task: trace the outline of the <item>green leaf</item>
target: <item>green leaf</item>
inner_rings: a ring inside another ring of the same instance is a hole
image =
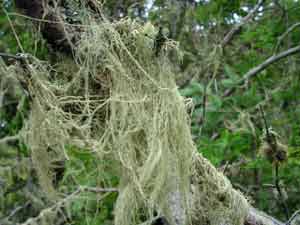
[[[234,71],[232,67],[227,64],[225,64],[224,69],[226,75],[233,80],[238,80],[239,78],[239,77]]]
[[[196,95],[200,95],[204,92],[204,88],[202,84],[194,82],[192,82],[189,86],[181,90],[180,91],[181,95],[187,97],[195,96]]]

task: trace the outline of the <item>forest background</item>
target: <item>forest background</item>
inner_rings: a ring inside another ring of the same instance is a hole
[[[286,220],[300,205],[300,73],[299,54],[286,57],[248,78],[243,80],[246,73],[272,56],[292,48],[300,44],[300,2],[296,0],[284,0],[248,1],[244,0],[182,1],[177,0],[161,1],[137,1],[118,0],[103,2],[104,11],[108,18],[118,20],[128,17],[144,23],[151,21],[157,28],[161,26],[165,35],[169,38],[178,41],[183,54],[183,60],[176,66],[176,79],[181,95],[193,101],[190,113],[193,138],[198,150],[229,178],[235,188],[245,194],[254,206],[279,219]],[[29,109],[28,98],[17,88],[8,89],[0,85],[0,224],[9,221],[20,223],[31,217],[36,216],[45,205],[43,195],[39,189],[36,179],[26,167],[30,160],[30,146],[25,146],[18,138],[18,133],[28,116]],[[31,24],[30,19],[17,15],[13,1],[5,0],[1,2],[0,21],[0,53],[14,54],[21,53],[20,42],[24,51],[44,60],[49,60],[56,54]],[[113,224],[113,205],[117,196],[113,193],[105,199],[98,213],[94,213],[97,206],[92,193],[84,199],[77,199],[73,202],[70,212],[74,224]],[[279,172],[280,187],[285,199],[280,198],[274,183],[274,169],[272,164],[259,153],[265,124],[263,114],[267,124],[284,144],[288,147],[288,160],[280,165]],[[82,154],[71,148],[69,161],[64,166],[64,172],[58,180],[60,188],[68,188],[68,178],[72,176],[82,185],[92,185],[94,159],[86,154]],[[70,23],[75,23],[80,13],[75,12],[80,9],[78,1],[70,1]],[[119,179],[112,174],[106,174],[112,184],[116,184]],[[37,196],[31,196],[34,189]]]

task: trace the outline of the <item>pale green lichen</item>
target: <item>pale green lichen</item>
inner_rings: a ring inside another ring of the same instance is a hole
[[[29,68],[30,78],[28,80],[29,92],[33,99],[30,117],[23,131],[23,138],[32,151],[32,158],[42,187],[50,199],[58,199],[58,194],[53,185],[52,164],[54,160],[68,160],[68,155],[64,148],[69,144],[94,153],[95,157],[102,159],[108,156],[118,163],[119,167],[116,175],[120,177],[119,196],[115,206],[115,225],[133,225],[152,220],[157,212],[164,215],[175,225],[180,220],[187,224],[209,224],[214,225],[227,224],[238,225],[242,224],[246,215],[248,204],[242,195],[232,189],[230,182],[197,152],[191,137],[189,119],[184,102],[177,89],[172,64],[168,59],[168,53],[180,55],[177,44],[170,40],[166,42],[160,56],[156,57],[153,51],[153,38],[156,33],[155,28],[149,23],[142,25],[129,19],[113,23],[104,19],[100,24],[92,21],[83,28],[84,30],[80,41],[74,50],[76,63],[65,66],[65,62],[61,62],[49,73],[50,66],[33,59]],[[182,215],[174,216],[174,209],[181,211]],[[174,201],[179,207],[170,206]]]

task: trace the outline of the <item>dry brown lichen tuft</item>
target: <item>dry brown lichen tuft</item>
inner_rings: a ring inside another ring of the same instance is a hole
[[[286,161],[288,157],[288,155],[287,146],[282,144],[279,142],[277,142],[275,146],[271,146],[268,142],[263,142],[259,150],[259,153],[265,157],[270,163],[282,163]]]
[[[271,129],[268,129],[268,133],[267,135],[266,130],[262,136],[262,141],[261,145],[259,149],[259,154],[266,158],[269,162],[275,164],[279,163],[280,164],[285,162],[288,158],[288,147],[280,142],[279,140],[279,136],[276,132]]]

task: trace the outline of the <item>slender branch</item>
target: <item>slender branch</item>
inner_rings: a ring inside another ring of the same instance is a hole
[[[32,203],[29,201],[28,200],[25,204],[16,208],[7,216],[6,220],[9,220],[15,216],[18,212],[24,209]]]
[[[255,77],[257,74],[264,70],[269,66],[274,63],[282,59],[291,55],[293,55],[300,52],[300,45],[297,46],[292,48],[291,48],[276,55],[274,55],[270,57],[262,63],[249,70],[241,79],[238,83],[237,81],[237,85],[240,85],[251,78]],[[223,95],[223,97],[227,97],[234,93],[235,89],[234,86],[233,88],[227,89]]]
[[[89,192],[99,193],[118,192],[118,189],[114,188],[100,188],[94,187],[80,186],[78,189],[66,197],[59,201],[55,204],[48,208],[42,210],[37,217],[31,218],[30,218],[20,225],[30,225],[42,218],[48,213],[53,211],[57,208],[61,208],[64,205],[70,201],[75,197],[81,193],[84,192],[88,191]]]
[[[202,117],[202,122],[203,120],[202,125],[202,127],[205,121],[206,111],[207,92],[207,85],[205,85],[204,90],[202,102],[203,102],[203,106]]]
[[[285,37],[294,30],[298,27],[300,27],[300,22],[299,22],[297,23],[296,23],[289,27],[282,35],[278,37],[278,40],[275,48],[275,52],[277,52],[277,51],[279,47],[279,46]]]
[[[9,16],[7,11],[4,8],[4,12],[6,16],[8,22],[13,33],[16,40],[18,46],[22,53],[26,53],[25,52],[22,45],[18,35],[12,22]]]
[[[294,219],[295,219],[298,214],[300,214],[300,210],[298,210],[295,212],[294,213],[286,223],[285,225],[290,225]]]
[[[279,166],[277,162],[275,165],[275,167],[274,184],[279,195],[279,202],[283,209],[286,217],[288,221],[289,217],[289,212],[288,207],[284,198],[279,182],[280,181],[279,178]]]
[[[286,32],[282,34],[279,38],[281,40],[287,35],[291,32],[296,28],[300,26],[300,22],[293,24],[292,26],[288,28]]]
[[[269,144],[271,144],[271,137],[269,133],[269,127],[267,123],[267,122],[263,109],[261,105],[259,105],[259,107],[263,121],[264,121],[264,125],[266,130],[266,136]]]
[[[52,24],[61,24],[65,26],[79,28],[86,28],[91,26],[92,25],[76,24],[72,24],[68,22],[64,22],[60,21],[51,20],[40,18],[42,19],[37,18],[22,14],[14,12],[13,12],[6,13],[10,16],[13,16],[23,18],[30,21],[35,22],[45,23]]]
[[[257,4],[254,7],[246,16],[242,18],[241,22],[237,24],[227,33],[222,42],[221,45],[223,47],[229,43],[233,38],[235,34],[239,31],[241,27],[245,24],[253,17],[260,7],[264,1],[265,0],[258,0]]]
[[[5,143],[13,141],[17,141],[19,138],[19,136],[17,135],[13,136],[11,136],[5,137],[1,139],[0,140],[0,144],[5,144]]]
[[[255,67],[248,72],[244,75],[243,81],[247,80],[253,77],[270,65],[286,57],[300,52],[300,45],[297,46],[292,48],[291,48],[285,51],[280,53],[277,55],[272,56],[265,61],[261,64]]]

